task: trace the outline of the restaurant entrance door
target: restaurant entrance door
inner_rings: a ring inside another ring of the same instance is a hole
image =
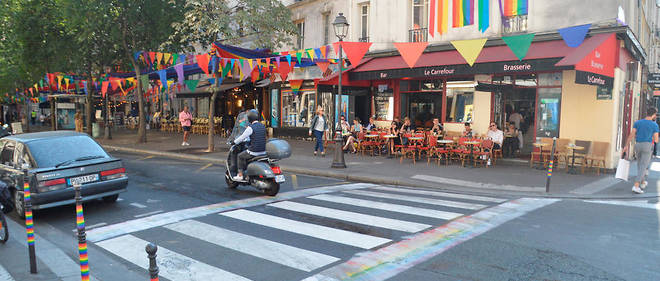
[[[536,98],[537,100],[536,88],[509,88],[500,93],[496,93],[496,97],[495,101],[499,103],[494,107],[502,110],[495,110],[494,118],[501,130],[505,129],[508,122],[515,122],[519,130],[523,134],[520,150],[520,156],[525,157],[530,155],[533,149],[533,143],[535,139],[535,128]]]

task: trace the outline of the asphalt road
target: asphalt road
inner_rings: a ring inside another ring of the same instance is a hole
[[[90,270],[96,280],[147,280],[145,244],[152,241],[159,246],[158,259],[162,280],[320,280],[343,279],[372,280],[660,280],[659,204],[652,201],[622,201],[588,202],[580,200],[566,200],[489,197],[442,193],[435,190],[402,188],[341,182],[333,179],[288,174],[277,198],[264,197],[248,186],[233,190],[226,189],[222,166],[137,155],[113,153],[123,159],[130,178],[129,189],[116,203],[91,202],[84,205],[85,219],[88,230]],[[17,223],[11,223],[12,237],[8,243],[0,246],[0,280],[80,280],[76,265],[78,258],[75,231],[75,211],[72,205],[35,212],[36,243],[40,274],[28,275],[24,231]],[[14,216],[9,216],[12,221],[23,223]],[[3,267],[12,278],[3,276]]]

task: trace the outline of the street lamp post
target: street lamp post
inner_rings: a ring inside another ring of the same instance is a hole
[[[335,152],[333,162],[331,166],[333,168],[346,168],[342,144],[341,124],[338,124],[338,120],[334,120],[335,142]],[[341,43],[345,37],[346,37],[349,25],[343,13],[339,13],[333,24],[335,35]],[[337,103],[341,97],[342,91],[343,57],[343,51],[340,43],[338,53],[339,59],[339,66],[338,87],[337,94],[335,94],[334,106],[335,108],[335,116],[339,117],[339,107]]]

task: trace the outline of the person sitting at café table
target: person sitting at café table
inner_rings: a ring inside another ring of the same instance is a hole
[[[473,136],[473,132],[471,128],[471,124],[468,122],[467,121],[464,125],[465,128],[462,134],[463,137],[472,138]]]
[[[497,127],[496,123],[491,123],[488,131],[487,134],[488,139],[492,140],[493,142],[493,149],[500,149],[502,146],[504,135],[502,131]]]
[[[516,126],[515,122],[509,122],[507,127],[504,132],[504,136],[505,138],[503,144],[503,157],[513,157],[515,153],[519,147],[519,142],[518,135],[519,137],[519,132]]]
[[[355,148],[353,144],[354,140],[353,136],[351,135],[350,134],[350,129],[351,129],[350,125],[346,121],[344,115],[340,116],[340,122],[336,125],[340,126],[341,130],[341,134],[345,142],[345,143],[342,149],[345,150],[349,150],[349,146],[353,152],[355,152]]]
[[[369,123],[365,126],[365,130],[368,131],[370,131],[376,129],[374,117],[370,117],[369,119]]]
[[[431,129],[431,133],[432,132],[434,136],[441,136],[443,132],[443,126],[439,123],[439,119],[437,118],[433,118],[433,125]]]
[[[351,135],[348,136],[346,142],[344,149],[345,151],[349,146],[354,154],[355,153],[357,152],[355,145],[354,145],[357,139],[358,135],[362,130],[362,125],[360,124],[360,120],[357,118],[353,120],[353,125],[350,129]]]
[[[415,129],[414,125],[411,124],[411,121],[409,117],[405,117],[404,120],[403,125],[401,125],[401,127],[399,131],[399,134],[402,140],[403,145],[407,145],[408,141],[408,140],[405,136],[404,138],[404,134],[407,134],[414,133]]]
[[[399,129],[398,125],[396,121],[392,121],[391,124],[390,128],[388,129],[388,133],[391,135],[398,136],[399,134]],[[399,137],[392,138],[392,141],[389,142],[390,152],[392,155],[394,152],[394,147],[395,145],[399,145],[402,143],[401,142]]]

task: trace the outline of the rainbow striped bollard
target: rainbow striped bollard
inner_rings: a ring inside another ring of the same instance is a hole
[[[556,149],[556,145],[557,139],[556,137],[553,137],[553,145],[552,147],[550,161],[548,167],[547,177],[546,184],[546,193],[549,193],[550,182],[551,180],[553,170],[554,158],[555,153]]]
[[[149,267],[148,269],[150,276],[150,281],[159,281],[159,269],[156,262],[156,253],[158,248],[157,245],[153,244],[154,243],[150,243],[146,245],[145,250],[148,254],[149,263]]]
[[[25,221],[27,237],[28,249],[29,253],[30,273],[35,274],[37,273],[37,269],[35,249],[35,239],[33,219],[30,188],[27,169],[23,171],[24,191],[24,195],[25,217]]]
[[[80,189],[80,185],[74,185],[75,192],[76,210],[77,236],[78,236],[78,245],[79,257],[81,272],[81,281],[90,281],[89,272],[88,258],[87,247],[85,229],[85,224],[83,211],[82,200]]]

